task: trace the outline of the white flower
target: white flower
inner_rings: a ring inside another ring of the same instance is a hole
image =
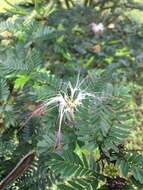
[[[97,23],[92,23],[90,24],[91,30],[94,34],[100,33],[104,33],[103,32],[105,29],[104,25],[102,24],[104,23],[95,24]]]
[[[79,107],[82,106],[83,102],[86,98],[92,98],[95,104],[96,99],[98,102],[99,100],[99,96],[95,93],[90,93],[86,91],[81,89],[81,86],[86,79],[83,79],[80,83],[79,78],[79,74],[75,85],[74,87],[71,83],[72,82],[68,82],[66,85],[66,86],[63,91],[60,92],[56,95],[48,99],[35,110],[32,112],[27,120],[24,124],[24,125],[35,115],[37,115],[47,108],[51,108],[56,107],[58,108],[58,120],[59,118],[58,126],[58,130],[56,140],[56,148],[60,146],[61,140],[61,132],[62,122],[65,117],[69,122],[74,123],[75,114]],[[103,99],[100,96],[101,100]]]

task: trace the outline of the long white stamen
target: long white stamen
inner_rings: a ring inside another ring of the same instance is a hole
[[[79,107],[84,107],[83,104],[83,100],[89,98],[92,100],[97,101],[99,97],[96,92],[90,93],[85,90],[83,90],[82,91],[81,86],[85,81],[88,78],[84,78],[81,82],[80,79],[80,75],[78,75],[76,83],[74,87],[72,86],[71,82],[68,82],[67,87],[68,88],[66,88],[55,96],[51,97],[48,99],[34,112],[33,113],[29,118],[26,123],[30,120],[32,116],[39,111],[40,111],[46,107],[48,108],[52,107],[50,108],[58,107],[58,113],[59,111],[58,118],[59,116],[58,130],[56,140],[56,146],[57,148],[60,144],[61,138],[61,129],[64,116],[70,121],[74,121],[75,110],[77,112]],[[69,88],[70,92],[70,96],[67,91]],[[101,96],[100,99],[102,100]]]

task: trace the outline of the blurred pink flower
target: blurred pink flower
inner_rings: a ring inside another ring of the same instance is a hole
[[[91,31],[95,34],[103,33],[103,32],[105,29],[104,25],[102,24],[104,23],[95,24],[97,23],[91,23],[90,26],[91,27]]]

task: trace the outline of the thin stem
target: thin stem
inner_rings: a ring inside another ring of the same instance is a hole
[[[124,151],[129,152],[143,152],[143,148],[141,149],[127,149]]]
[[[90,1],[86,0],[84,2],[84,6],[88,6],[88,2]]]
[[[65,1],[66,6],[69,10],[70,6],[69,0],[65,0]]]
[[[23,157],[17,164],[13,169],[0,183],[0,190],[4,190],[8,185],[18,177],[22,175],[31,165],[35,157],[35,152],[33,151],[31,152],[30,152]]]

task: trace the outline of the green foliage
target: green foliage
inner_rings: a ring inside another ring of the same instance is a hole
[[[6,80],[2,79],[0,81],[0,90],[1,88],[0,99],[2,101],[7,100],[7,99],[9,95],[9,91]]]
[[[105,177],[102,175],[98,175],[90,166],[87,159],[83,153],[81,158],[76,154],[69,151],[67,151],[65,152],[64,153],[62,158],[59,154],[54,154],[49,162],[50,167],[52,171],[53,171],[57,174],[60,174],[63,181],[59,184],[57,185],[58,189],[96,189],[97,187],[98,181],[96,180],[101,178],[103,181]]]
[[[138,113],[134,113],[136,105],[142,107],[142,101],[138,93],[138,89],[142,89],[142,26],[129,18],[126,12],[133,8],[142,8],[142,6],[137,6],[131,1],[94,1],[90,0],[80,1],[50,1],[39,0],[26,3],[21,3],[14,5],[9,11],[11,16],[7,20],[3,20],[0,24],[0,124],[0,179],[4,179],[22,158],[25,155],[33,149],[36,153],[36,157],[30,168],[22,175],[7,184],[5,188],[11,190],[17,189],[28,190],[65,190],[78,190],[83,189],[92,190],[111,189],[109,190],[139,189],[143,189],[143,158],[141,153],[129,149],[132,145],[127,143],[132,132],[140,122]],[[97,24],[102,23],[105,31],[97,33],[92,31],[91,24]],[[64,115],[61,121],[60,108],[64,105]],[[64,99],[55,101],[52,105],[51,101],[60,96]],[[59,131],[60,121],[61,123],[61,130]],[[73,97],[71,92],[76,92]]]

